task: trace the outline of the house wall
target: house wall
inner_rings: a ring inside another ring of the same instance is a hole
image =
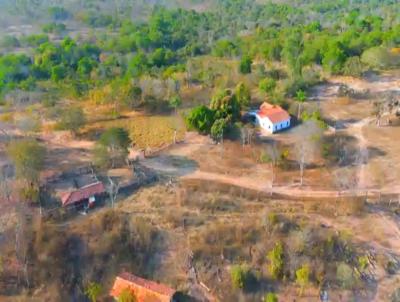
[[[283,121],[279,123],[274,124],[267,118],[260,118],[257,114],[257,122],[258,126],[262,127],[262,128],[271,133],[274,133],[283,129],[289,128],[290,126],[290,119]]]

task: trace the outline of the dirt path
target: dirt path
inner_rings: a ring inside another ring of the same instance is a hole
[[[191,134],[190,133],[185,142],[169,149],[167,153],[156,157],[143,160],[142,164],[148,167],[156,170],[171,177],[179,177],[185,179],[195,179],[232,185],[266,193],[272,193],[293,198],[332,198],[338,196],[338,190],[316,190],[312,187],[287,186],[275,186],[271,189],[271,182],[267,179],[261,181],[257,180],[250,176],[239,177],[199,170],[190,160],[190,154],[191,154],[210,143],[206,138]],[[385,194],[400,194],[400,186],[393,186],[380,188],[372,188],[368,180],[368,172],[365,163],[368,158],[368,145],[362,133],[363,127],[372,121],[372,118],[366,118],[358,122],[348,125],[348,130],[355,135],[359,140],[360,160],[358,175],[359,181],[358,189],[339,192],[341,196],[365,196],[376,197],[381,192]],[[178,160],[176,159],[171,160],[171,156],[182,158]]]
[[[367,189],[371,188],[371,183],[367,180],[372,178],[368,174],[367,168],[368,156],[369,158],[368,149],[368,144],[363,134],[363,128],[374,120],[374,118],[368,117],[358,122],[351,124],[346,130],[346,132],[353,135],[357,138],[359,145],[359,151],[358,168],[359,166],[358,173],[358,188],[365,191]]]

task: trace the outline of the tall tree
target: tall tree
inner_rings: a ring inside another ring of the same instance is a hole
[[[302,75],[302,62],[301,55],[304,48],[304,44],[302,34],[299,30],[295,30],[288,36],[285,42],[282,52],[284,58],[289,70],[291,78],[294,79],[300,78]]]
[[[94,151],[97,164],[100,166],[106,166],[111,165],[112,168],[114,168],[117,162],[125,161],[129,152],[128,149],[131,143],[131,139],[130,139],[129,134],[125,129],[121,128],[114,127],[106,130],[101,136]]]
[[[320,143],[323,129],[320,127],[318,123],[313,120],[308,120],[296,129],[295,154],[299,165],[300,173],[300,186],[303,186],[304,180],[304,171],[306,167],[315,157],[318,152],[317,152],[321,146]]]
[[[298,113],[297,118],[300,119],[301,113],[301,109],[302,105],[306,100],[306,94],[303,89],[302,91],[301,89],[296,92],[296,98],[295,96],[297,103],[298,101]]]
[[[12,159],[15,166],[16,173],[17,177],[28,182],[34,182],[36,183],[39,177],[39,174],[43,167],[44,162],[45,148],[39,144],[36,140],[30,139],[25,139],[23,140],[17,140],[10,142],[7,148],[7,152],[8,156]]]
[[[238,84],[235,89],[235,94],[237,99],[239,103],[242,108],[249,106],[251,99],[251,93],[249,87],[247,86],[242,82]]]

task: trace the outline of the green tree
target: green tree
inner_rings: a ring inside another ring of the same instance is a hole
[[[300,296],[302,295],[305,287],[309,284],[310,280],[310,269],[308,265],[303,265],[302,267],[297,270],[296,271],[296,282],[300,287]]]
[[[235,90],[235,94],[237,99],[239,103],[242,108],[249,106],[251,99],[251,93],[249,87],[247,87],[244,83],[240,83],[236,86]]]
[[[228,126],[228,124],[226,120],[222,118],[218,119],[212,124],[211,131],[210,133],[213,140],[217,142],[221,139],[226,132],[226,130]]]
[[[300,89],[296,93],[296,98],[295,96],[297,103],[298,101],[298,114],[297,118],[300,119],[301,113],[301,109],[302,105],[306,100],[306,95],[305,91]]]
[[[128,149],[131,143],[131,139],[130,139],[129,134],[125,129],[121,128],[114,127],[106,130],[101,136],[95,149],[95,153],[96,163],[100,166],[104,165],[105,163],[109,163],[113,169],[117,162],[121,162],[125,160],[129,152]]]
[[[240,105],[235,94],[232,94],[232,90],[227,89],[226,90],[218,91],[213,97],[210,104],[210,108],[215,111],[215,116],[217,119],[221,118],[228,119],[232,124],[240,118]]]
[[[274,279],[279,279],[283,276],[284,264],[284,256],[283,247],[282,243],[278,242],[279,243],[276,243],[273,249],[269,252],[267,256],[270,262],[269,268],[271,275]]]
[[[82,76],[86,76],[90,75],[91,71],[93,70],[97,63],[92,58],[86,57],[82,57],[78,62],[77,72]]]
[[[128,93],[129,98],[130,102],[130,106],[131,108],[135,107],[140,103],[142,96],[142,90],[139,86],[135,85],[131,87]]]
[[[178,96],[173,96],[169,101],[169,106],[175,110],[175,113],[177,113],[177,109],[182,105],[182,99]]]
[[[213,53],[215,56],[222,57],[229,57],[235,55],[237,51],[237,49],[236,45],[232,42],[228,40],[221,40],[217,42],[216,42],[213,49]]]
[[[302,74],[302,63],[301,56],[304,46],[303,38],[301,31],[295,30],[285,39],[285,43],[282,51],[285,61],[287,65],[292,79],[300,78]]]
[[[85,293],[85,294],[89,299],[92,302],[96,302],[102,291],[102,286],[98,283],[94,282],[90,282],[86,288]]]
[[[132,289],[127,288],[123,290],[122,290],[119,296],[118,297],[118,302],[137,302],[137,298],[135,294]]]
[[[72,108],[67,108],[63,114],[62,114],[59,122],[58,123],[58,128],[64,130],[68,130],[75,134],[76,134],[79,129],[84,126],[86,122],[86,118],[82,108],[78,107],[70,107]]]
[[[252,71],[252,61],[251,57],[247,56],[243,56],[240,61],[239,68],[240,73],[245,74],[250,74]]]
[[[147,70],[149,66],[149,62],[147,56],[142,52],[138,52],[138,53],[134,55],[128,64],[128,74],[129,74],[134,77],[137,77],[141,75]]]
[[[10,49],[15,48],[20,46],[20,43],[16,36],[7,35],[3,37],[0,42],[0,46],[6,48],[6,49]]]
[[[51,78],[54,82],[58,82],[66,77],[67,71],[67,69],[62,65],[58,65],[51,68]]]
[[[40,187],[39,176],[44,164],[45,150],[37,141],[29,139],[25,139],[23,140],[16,140],[11,142],[7,147],[7,153],[14,163],[17,178],[21,181],[20,196],[24,199],[31,202],[35,202],[39,200]]]
[[[278,298],[276,294],[272,293],[267,293],[264,298],[263,302],[278,302]]]
[[[15,140],[11,142],[7,147],[7,154],[12,160],[15,166],[16,173],[16,177],[29,183],[37,183],[39,178],[39,174],[43,167],[44,161],[45,152],[45,148],[39,144],[36,140],[30,139],[25,139],[23,140]]]
[[[265,78],[259,82],[259,89],[264,92],[270,94],[272,94],[274,90],[276,87],[276,82],[274,79],[270,78]]]
[[[332,74],[338,74],[342,72],[343,67],[346,60],[346,55],[343,46],[340,42],[336,41],[332,41],[327,44],[327,45],[322,55],[323,55],[322,64],[324,69]]]
[[[193,108],[190,112],[186,119],[186,122],[189,128],[194,129],[198,131],[203,134],[207,134],[210,133],[211,128],[214,123],[215,119],[215,111],[214,111],[204,105]]]

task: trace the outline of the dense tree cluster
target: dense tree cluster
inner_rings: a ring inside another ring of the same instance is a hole
[[[36,82],[49,80],[58,85],[66,86],[78,96],[86,93],[93,87],[103,86],[115,78],[136,78],[146,74],[154,76],[170,75],[177,71],[184,71],[187,59],[201,54],[212,54],[218,57],[240,58],[239,71],[246,75],[253,71],[253,60],[261,58],[267,62],[282,61],[286,65],[293,89],[287,92],[293,95],[299,88],[304,88],[303,71],[306,66],[321,65],[326,72],[333,74],[361,75],[366,68],[389,68],[400,64],[399,55],[390,51],[400,44],[400,23],[396,14],[399,9],[392,1],[384,0],[387,10],[379,10],[380,5],[374,2],[363,5],[357,2],[341,1],[327,1],[322,4],[318,1],[302,1],[300,5],[296,3],[262,4],[250,0],[229,1],[223,0],[214,3],[214,10],[199,12],[180,9],[168,9],[161,6],[148,7],[146,21],[135,21],[124,15],[134,7],[125,1],[116,1],[115,15],[100,5],[96,6],[93,2],[69,4],[46,8],[48,23],[42,28],[46,33],[64,34],[68,29],[64,23],[73,18],[93,28],[108,27],[96,34],[89,43],[66,37],[60,42],[50,42],[46,35],[40,34],[19,37],[5,36],[0,43],[7,49],[18,47],[34,47],[33,51],[24,55],[6,54],[0,57],[0,93],[19,88],[28,90],[34,88]],[[266,79],[260,85],[260,89],[269,93],[273,90],[273,81]],[[13,12],[16,8],[24,14],[24,8],[5,1],[5,11]],[[26,14],[31,13],[32,7],[27,8]],[[243,31],[251,35],[238,35]]]

